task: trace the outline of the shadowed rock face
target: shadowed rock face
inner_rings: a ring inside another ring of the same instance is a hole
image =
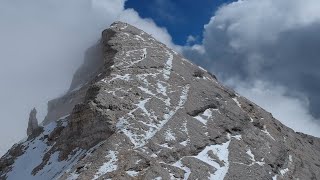
[[[36,118],[37,112],[35,108],[32,110],[31,111],[29,117],[27,132],[27,136],[31,136],[33,134],[40,129],[39,128],[37,117]]]
[[[79,104],[85,101],[85,97],[90,86],[97,82],[101,78],[109,75],[111,71],[110,67],[113,63],[113,57],[115,56],[116,50],[112,48],[107,42],[114,36],[115,32],[110,29],[106,29],[108,30],[103,31],[101,41],[97,44],[88,49],[86,53],[84,62],[80,68],[76,72],[73,77],[73,79],[68,92],[61,97],[55,99],[48,102],[48,113],[43,123],[45,125],[62,117],[69,115],[72,111],[75,105]]]
[[[49,103],[49,110],[43,130],[38,136],[15,145],[0,161],[0,178],[9,179],[154,179],[303,179],[320,179],[320,139],[296,132],[284,126],[269,113],[219,83],[213,75],[193,64],[146,33],[125,23],[117,22],[103,32],[100,42],[88,51],[84,64],[75,74],[69,92]]]

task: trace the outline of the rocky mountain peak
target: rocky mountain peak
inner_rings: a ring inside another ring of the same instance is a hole
[[[38,135],[15,145],[0,160],[0,179],[148,179],[245,179],[320,179],[320,139],[296,132],[282,124],[269,113],[232,90],[223,86],[212,74],[192,63],[145,32],[126,23],[116,22],[103,32],[100,42],[89,49],[83,64],[75,74],[69,91],[64,95],[49,102],[43,129]]]

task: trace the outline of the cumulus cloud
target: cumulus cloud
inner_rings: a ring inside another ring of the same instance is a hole
[[[315,136],[320,137],[320,125],[317,119],[310,115],[310,113],[308,110],[309,102],[307,98],[303,95],[293,97],[291,96],[287,96],[288,89],[284,86],[272,84],[273,83],[258,80],[251,82],[247,82],[231,79],[225,81],[229,86],[234,87],[237,92],[246,97],[250,99],[263,108],[268,111],[272,112],[273,116],[289,127],[298,132],[305,132],[311,134]]]
[[[204,28],[204,36],[202,44],[184,47],[184,54],[196,62],[205,67],[209,67],[221,80],[226,82],[230,79],[238,79],[238,83],[233,83],[233,87],[239,89],[253,101],[259,100],[261,105],[270,102],[271,98],[276,104],[281,99],[287,102],[286,106],[281,106],[270,109],[281,120],[291,127],[295,127],[309,123],[308,127],[317,126],[320,122],[320,109],[320,97],[318,93],[320,89],[320,70],[319,72],[320,62],[318,59],[320,56],[320,39],[318,33],[320,29],[320,1],[314,0],[305,1],[299,0],[242,0],[221,6],[210,21]],[[242,81],[253,84],[258,81],[268,84],[269,89],[271,85],[284,88],[274,88],[272,94],[266,90],[251,96],[243,89],[247,88],[247,92],[251,92],[256,86],[249,87],[241,86]],[[307,129],[303,132],[318,135]],[[288,108],[297,110],[288,112]],[[301,120],[292,119],[299,116]],[[307,99],[307,104],[301,99]],[[283,112],[280,117],[279,112]],[[301,95],[305,98],[300,99]]]
[[[28,1],[20,0],[1,0],[0,5],[0,60],[1,64],[0,69],[0,82],[2,85],[0,91],[0,97],[1,101],[0,106],[1,121],[0,132],[0,155],[4,153],[12,144],[22,138],[25,134],[27,124],[28,114],[32,107],[36,106],[40,112],[38,121],[42,121],[46,113],[46,102],[51,99],[61,94],[68,89],[72,76],[77,67],[82,63],[84,50],[98,41],[102,30],[109,26],[113,21],[120,20],[126,21],[143,29],[147,32],[153,34],[156,38],[169,46],[177,49],[179,48],[172,43],[171,38],[166,29],[158,27],[151,19],[142,19],[134,9],[124,9],[125,0],[32,0]]]

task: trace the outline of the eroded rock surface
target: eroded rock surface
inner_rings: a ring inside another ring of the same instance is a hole
[[[28,136],[35,135],[39,135],[37,134],[40,130],[40,126],[39,128],[37,117],[36,118],[37,112],[35,108],[33,108],[30,113],[28,122],[27,135]]]
[[[146,33],[125,23],[117,22],[103,32],[101,40],[87,55],[84,65],[76,72],[69,93],[51,102],[43,132],[38,136],[15,145],[0,161],[0,177],[4,179],[44,179],[131,179],[244,179],[320,179],[320,139],[295,132],[282,124],[269,113],[219,83],[214,75],[193,64]],[[26,169],[21,168],[27,163],[29,156],[34,158]]]

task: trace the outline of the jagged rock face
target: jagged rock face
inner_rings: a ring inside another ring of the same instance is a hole
[[[89,87],[94,84],[103,77],[109,75],[111,71],[110,67],[113,63],[113,57],[115,56],[116,50],[112,48],[108,43],[110,39],[115,33],[112,29],[107,29],[102,33],[102,37],[100,42],[92,47],[87,51],[85,55],[85,59],[83,65],[78,69],[74,75],[73,79],[68,92],[63,96],[50,101],[49,100],[48,107],[48,113],[44,120],[43,124],[46,125],[56,120],[61,117],[69,115],[72,111],[75,105],[79,104],[85,101],[85,98]]]
[[[47,118],[47,124],[40,135],[16,145],[0,161],[0,177],[6,179],[27,179],[114,179],[264,179],[320,179],[320,139],[295,132],[283,125],[269,113],[219,83],[213,75],[193,64],[146,33],[125,23],[117,22],[103,32],[100,43],[95,47],[100,47],[102,55],[94,55],[92,65],[89,61],[77,71],[69,92],[62,98],[69,99],[64,101],[60,98],[54,109],[59,109],[62,104],[73,108],[59,115],[71,113],[66,117]],[[34,159],[27,169],[20,170],[27,162],[29,156]],[[82,99],[77,104],[69,101],[75,98]]]
[[[31,136],[34,133],[39,130],[39,127],[37,117],[36,118],[37,112],[35,108],[31,110],[29,117],[27,132],[27,136]]]

